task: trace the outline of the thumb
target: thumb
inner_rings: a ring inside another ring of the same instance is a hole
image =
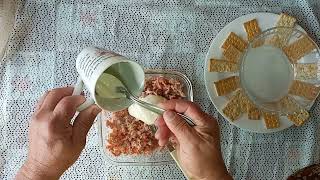
[[[82,144],[85,144],[87,134],[91,127],[96,117],[101,111],[102,110],[95,105],[93,105],[88,108],[80,112],[76,118],[73,125],[73,137],[74,142]]]
[[[179,142],[179,143],[190,142],[188,141],[194,138],[194,129],[188,125],[186,121],[181,118],[178,114],[173,111],[168,110],[164,112],[163,117],[166,124],[171,131],[176,137]]]

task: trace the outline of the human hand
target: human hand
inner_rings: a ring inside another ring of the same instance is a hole
[[[101,111],[97,106],[93,105],[78,114],[72,126],[70,122],[76,111],[76,108],[85,101],[84,96],[80,95],[71,96],[73,91],[72,87],[67,87],[65,88],[57,88],[45,93],[39,101],[35,111],[31,119],[29,130],[29,147],[28,156],[26,161],[17,174],[16,179],[58,179],[78,158],[86,143],[86,136],[93,123],[96,116]]]
[[[172,136],[177,143],[176,149],[177,155],[182,167],[190,178],[199,180],[226,179],[232,179],[227,171],[221,154],[220,147],[219,127],[215,119],[201,110],[198,106],[191,102],[183,100],[171,100],[160,104],[161,107],[167,110],[163,115],[163,118],[159,118],[156,122],[158,129],[155,136],[159,141],[159,145],[163,146],[168,143],[169,137]],[[175,112],[183,113],[192,119],[197,126],[191,127],[178,115]]]

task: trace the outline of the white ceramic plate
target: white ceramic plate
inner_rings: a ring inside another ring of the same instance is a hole
[[[243,114],[238,120],[232,121],[224,115],[222,110],[228,101],[228,97],[222,96],[217,96],[213,82],[217,81],[235,74],[238,75],[238,73],[224,73],[208,72],[209,59],[214,58],[218,59],[222,58],[222,52],[220,47],[231,31],[246,40],[247,38],[246,32],[243,27],[243,23],[253,19],[257,19],[259,25],[262,31],[264,31],[270,28],[274,27],[278,19],[279,14],[267,13],[254,13],[239,17],[224,27],[217,35],[212,41],[208,52],[205,61],[205,66],[204,75],[206,88],[210,98],[212,102],[215,106],[219,113],[227,120],[232,124],[240,128],[244,129],[248,131],[259,133],[270,133],[280,131],[286,129],[294,124],[286,118],[288,117],[282,116],[280,118],[280,127],[273,129],[266,129],[263,120],[250,120],[247,118],[247,114]],[[298,29],[304,31],[300,26],[296,25]]]

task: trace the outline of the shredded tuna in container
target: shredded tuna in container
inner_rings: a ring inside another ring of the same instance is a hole
[[[150,95],[150,94],[154,95],[158,95],[164,97],[169,100],[172,99],[180,99],[184,97],[185,97],[185,95],[183,91],[183,84],[180,82],[174,79],[170,78],[170,79],[164,77],[158,76],[160,77],[152,77],[146,81],[144,90],[143,95],[144,96]]]
[[[118,156],[122,154],[127,155],[131,155],[150,154],[158,148],[158,143],[149,127],[149,126],[129,115],[127,109],[125,110],[113,113],[112,112],[111,119],[106,121],[106,126],[110,128],[111,132],[108,134],[107,143],[107,148],[113,155]],[[183,84],[175,79],[158,76],[159,77],[152,77],[146,80],[145,87],[142,96],[146,96],[150,94],[162,96],[169,100],[172,99],[180,99],[186,96],[183,92]]]

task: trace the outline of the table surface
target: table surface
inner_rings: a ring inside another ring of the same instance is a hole
[[[77,77],[75,66],[75,60],[78,53],[86,46],[97,46],[105,48],[126,56],[142,64],[147,68],[175,69],[186,74],[193,83],[195,102],[199,103],[203,109],[217,118],[221,127],[221,142],[224,159],[230,173],[237,179],[282,179],[297,170],[310,164],[319,163],[320,157],[320,130],[318,117],[320,110],[319,101],[317,101],[311,111],[311,118],[305,125],[299,128],[293,127],[277,133],[269,134],[258,134],[245,131],[231,125],[219,115],[207,96],[203,77],[205,58],[210,42],[223,27],[237,17],[254,12],[269,12],[278,13],[285,12],[297,18],[298,22],[319,44],[320,32],[319,20],[320,16],[320,3],[316,0],[287,0],[283,1],[273,0],[268,1],[244,0],[220,0],[211,1],[201,0],[169,1],[133,0],[129,1],[113,0],[80,1],[68,0],[25,0],[17,0],[17,8],[14,27],[11,33],[5,56],[0,62],[0,179],[12,179],[26,157],[28,145],[27,137],[29,120],[37,100],[47,89],[74,84]],[[89,133],[88,141],[85,149],[76,163],[63,175],[62,179],[183,179],[182,174],[174,163],[158,166],[117,166],[104,159],[98,141],[97,128],[92,128]]]

